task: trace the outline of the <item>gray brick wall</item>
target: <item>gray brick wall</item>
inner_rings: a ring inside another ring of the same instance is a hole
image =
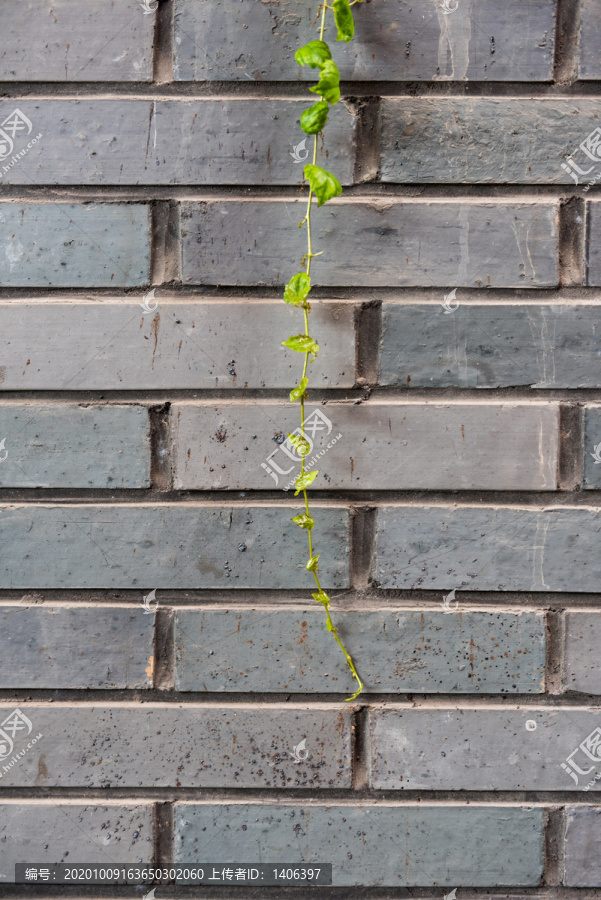
[[[288,395],[299,379],[298,355],[279,345],[302,327],[298,311],[282,302],[282,290],[304,253],[302,171],[294,157],[315,71],[295,65],[294,50],[315,36],[318,4],[304,0],[13,0],[2,12],[0,145],[0,885],[13,883],[15,862],[120,864],[233,863],[333,863],[333,885],[314,889],[320,900],[396,900],[408,890],[419,900],[464,899],[497,890],[523,900],[592,898],[601,886],[599,858],[601,566],[601,154],[596,132],[601,111],[601,10],[596,0],[380,0],[355,4],[356,40],[337,43],[331,22],[326,33],[342,76],[342,101],[333,110],[317,160],[337,174],[344,193],[315,214],[311,332],[322,348],[309,370],[316,547],[336,626],[366,685],[361,697],[347,704],[354,681],[312,595],[304,542],[290,518],[302,508],[290,487],[300,465],[285,437],[301,423]],[[268,891],[231,882],[219,895],[254,900]],[[40,882],[14,888],[27,900],[48,895]],[[180,899],[190,893],[171,884],[158,890]],[[131,887],[81,890],[111,897]],[[280,898],[303,889],[270,889]]]

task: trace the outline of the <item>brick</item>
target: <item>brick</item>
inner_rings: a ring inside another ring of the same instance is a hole
[[[93,504],[0,506],[0,541],[3,551],[0,587],[11,588],[47,587],[140,588],[284,588],[315,589],[306,567],[306,542],[299,539],[299,528],[290,521],[300,506],[260,507],[219,507],[194,504],[124,504]],[[349,523],[347,510],[314,507],[316,519],[315,538],[320,554],[320,578],[325,588],[344,588],[349,586]]]
[[[601,489],[601,406],[584,408],[584,460],[583,487],[590,489]]]
[[[579,78],[585,80],[596,80],[601,78],[601,63],[598,56],[598,48],[601,41],[601,22],[599,18],[599,8],[596,0],[582,0],[579,11],[580,15],[579,56]]]
[[[133,286],[148,283],[150,276],[150,215],[148,205],[119,203],[80,204],[62,203],[0,203],[0,236],[6,262],[3,275],[4,286],[102,287]]]
[[[31,862],[53,864],[59,863],[92,862],[107,866],[122,863],[141,862],[147,864],[153,862],[153,810],[151,804],[122,804],[98,805],[50,800],[43,802],[19,799],[11,803],[6,801],[0,808],[0,840],[2,844],[2,863],[3,881],[10,883],[14,881],[14,867],[16,863]]]
[[[598,664],[599,648],[601,640],[601,613],[590,611],[565,611],[565,654],[563,670],[563,685],[566,690],[572,690],[592,694],[601,694],[601,675]]]
[[[0,337],[2,352],[0,371],[0,390],[42,390],[73,389],[91,390],[176,389],[292,388],[298,380],[298,354],[280,347],[281,342],[299,329],[299,311],[278,300],[268,301],[219,302],[210,300],[178,302],[161,299],[156,313],[144,314],[140,308],[142,294],[134,300],[107,299],[100,302],[29,302],[14,299],[0,303]],[[312,324],[322,349],[311,369],[311,377],[323,387],[351,387],[355,380],[355,340],[352,303],[313,301]]]
[[[596,725],[596,711],[527,708],[513,709],[505,707],[492,709],[434,709],[375,710],[371,714],[371,784],[375,789],[424,790],[522,790],[565,791],[575,786],[561,764]]]
[[[239,803],[226,805],[206,804],[177,804],[175,815],[175,862],[186,862],[208,857],[219,839],[220,861],[241,863],[267,859],[272,863],[309,862],[333,862],[333,886],[439,886],[538,885],[542,872],[543,809],[431,806],[424,808],[364,802],[362,806],[344,805],[266,805]]]
[[[295,163],[291,150],[305,138],[299,123],[300,114],[309,104],[307,99],[290,99],[284,100],[203,100],[8,100],[0,104],[0,122],[11,113],[16,105],[33,122],[32,137],[41,132],[42,138],[9,168],[13,153],[0,165],[0,177],[3,183],[29,184],[33,180],[38,183],[114,185],[159,184],[299,184],[302,180],[302,165]],[[328,157],[322,149],[317,161],[334,171],[343,184],[353,183],[355,117],[345,104],[340,103],[331,110],[328,125]],[[15,154],[26,149],[31,139],[24,134],[13,141]]]
[[[457,5],[453,15],[445,15],[442,8],[414,6],[393,0],[382,0],[376,9],[370,5],[353,7],[356,28],[353,42],[347,46],[336,43],[332,17],[329,13],[325,39],[329,41],[344,80],[409,80],[544,81],[552,78],[554,20],[554,4],[548,0],[531,0],[527,5],[511,0],[501,5],[488,0],[464,0]],[[299,68],[294,61],[294,52],[300,45],[319,36],[315,19],[316,6],[308,0],[281,0],[277,5],[259,4],[251,0],[217,0],[210,4],[201,4],[188,0],[177,0],[175,16],[176,80],[218,80],[295,81],[316,78],[313,71]]]
[[[313,486],[325,490],[342,489],[555,489],[557,485],[558,433],[558,407],[549,405],[438,404],[434,405],[399,403],[330,404],[324,409],[316,399],[304,407],[312,449],[306,465],[321,472]],[[299,428],[300,414],[299,405],[230,403],[216,405],[178,404],[173,406],[174,436],[174,472],[176,488],[214,490],[290,488],[300,470],[300,458],[291,459],[276,441]],[[431,440],[435,433],[452,452],[441,454],[439,443]],[[258,421],[262,424],[260,440],[253,439]]]
[[[148,412],[144,407],[108,406],[103,407],[15,405],[0,406],[0,439],[4,439],[7,457],[0,467],[0,487],[40,487],[141,488],[150,486],[150,457]]]
[[[382,106],[381,177],[383,182],[479,184],[498,183],[547,184],[551,182],[574,185],[573,178],[560,165],[597,126],[601,113],[601,103],[595,100],[517,99],[480,97],[476,100],[459,98],[404,98],[400,99],[384,99]],[[580,168],[589,168],[581,163],[576,159]]]
[[[557,285],[557,208],[555,203],[521,202],[490,203],[433,201],[394,201],[388,197],[380,202],[332,202],[315,214],[315,239],[324,256],[316,261],[313,283],[341,286],[449,286],[543,287]],[[182,202],[183,283],[240,285],[285,283],[298,269],[304,238],[295,226],[305,213],[302,201],[248,201]]]
[[[155,15],[144,15],[143,10],[124,0],[83,0],[76,5],[68,0],[53,0],[51,5],[41,4],[39,0],[17,0],[6,7],[3,17],[4,49],[0,63],[0,81],[152,81],[152,50]]]
[[[601,560],[598,509],[550,509],[479,507],[438,507],[414,508],[402,506],[378,509],[378,531],[376,549],[375,577],[380,586],[387,589],[441,589],[507,591],[558,591],[585,592],[596,591],[601,577]]]
[[[236,788],[351,788],[351,709],[331,706],[318,709],[230,706],[221,709],[175,705],[134,707],[102,704],[70,706],[54,703],[52,707],[27,705],[21,708],[33,725],[32,734],[42,733],[40,740],[6,772],[0,762],[4,785],[15,787],[46,786],[50,787],[123,788],[153,787]],[[293,756],[293,748],[306,738],[306,746],[299,751],[302,758],[307,751],[306,763],[298,763]],[[15,754],[25,745],[25,739],[14,743]],[[44,761],[44,778],[40,780],[40,760]],[[3,720],[12,708],[0,711]]]
[[[599,240],[601,236],[601,203],[589,201],[586,205],[587,209],[587,218],[588,232],[587,236],[586,277],[586,282],[588,285],[597,286],[601,285],[601,250],[599,247]]]
[[[587,808],[567,807],[566,814],[564,884],[571,887],[598,887],[601,881],[601,808]]]
[[[21,605],[14,607],[0,607],[0,652],[4,662],[0,678],[1,688],[81,688],[96,689],[152,687],[153,628],[154,616],[146,615],[141,606],[131,609],[115,607],[87,608],[43,607]]]
[[[597,302],[554,305],[528,303],[492,305],[465,301],[459,291],[456,298],[460,306],[451,314],[445,313],[441,302],[408,305],[389,303],[383,304],[383,330],[379,379],[381,384],[414,387],[491,387],[531,386],[535,388],[560,388],[601,387],[601,357],[598,353],[597,336],[601,327],[601,309]]]
[[[437,610],[373,610],[333,611],[334,622],[361,675],[367,693],[423,692],[462,693],[538,693],[544,690],[545,619],[539,613],[523,612],[519,614],[493,611],[470,611],[454,616]],[[260,610],[247,608],[177,610],[175,632],[176,662],[176,688],[181,691],[330,692],[348,694],[354,692],[353,680],[343,656],[325,628],[323,611],[317,608]],[[256,666],[258,647],[262,647],[260,665]]]

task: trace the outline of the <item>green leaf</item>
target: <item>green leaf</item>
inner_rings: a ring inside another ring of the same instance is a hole
[[[315,471],[308,472],[303,475],[302,474],[297,477],[295,482],[295,486],[297,489],[295,492],[295,496],[297,495],[311,485],[315,479],[318,473],[318,470],[313,470]]]
[[[309,442],[303,437],[299,435],[288,434],[288,439],[290,443],[297,451],[301,456],[305,456],[309,454],[311,449]]]
[[[290,337],[285,341],[281,344],[296,352],[307,353],[309,352],[315,355],[319,352],[319,345],[308,335],[301,334]]]
[[[305,45],[297,50],[295,54],[295,59],[298,64],[303,66],[307,65],[313,68],[320,68],[329,60],[331,60],[331,52],[326,42],[319,40],[314,40]]]
[[[293,389],[290,393],[289,397],[291,402],[293,402],[301,398],[304,394],[308,384],[308,380],[306,377],[301,379],[301,381],[298,386]]]
[[[317,556],[313,557],[307,562],[306,567],[307,571],[317,571],[318,564],[319,554]]]
[[[343,189],[335,176],[326,170],[314,164],[307,164],[304,168],[304,176],[309,180],[310,188],[316,195],[318,199],[318,206],[322,206],[329,200],[341,194]]]
[[[314,520],[310,515],[306,514],[300,514],[291,519],[292,521],[300,527],[307,530],[311,530],[314,526]]]
[[[330,604],[330,599],[328,595],[322,590],[320,590],[319,593],[313,593],[312,596],[316,602],[321,603],[326,607]]]
[[[339,85],[340,79],[339,70],[335,62],[330,60],[324,64],[321,70],[320,80],[317,85],[310,88],[310,91],[315,93],[323,97],[333,105],[339,101],[340,97],[340,90]]]
[[[310,277],[304,273],[298,273],[291,278],[285,289],[284,296],[284,301],[295,306],[299,306],[303,304],[310,290]]]
[[[308,134],[316,134],[320,132],[328,121],[329,104],[324,100],[316,103],[311,107],[303,112],[300,117],[300,125],[304,132]]]
[[[337,37],[337,41],[342,40],[348,42],[352,40],[354,33],[354,23],[352,11],[350,7],[349,0],[333,0],[333,7],[335,22],[338,30]]]

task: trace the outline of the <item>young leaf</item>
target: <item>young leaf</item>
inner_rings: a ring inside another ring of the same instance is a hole
[[[328,113],[329,107],[327,101],[323,100],[316,103],[311,107],[303,112],[300,117],[300,125],[304,132],[308,134],[316,134],[320,132],[328,121]]]
[[[326,607],[330,604],[330,599],[328,595],[322,590],[320,590],[319,593],[313,593],[312,596],[316,602],[321,603]]]
[[[308,384],[308,380],[306,377],[301,379],[301,381],[298,386],[293,389],[290,393],[290,401],[293,402],[301,398],[304,394]]]
[[[316,194],[318,201],[318,206],[324,205],[327,201],[341,194],[343,189],[335,176],[326,170],[314,164],[307,164],[304,168],[304,175],[309,181],[311,190]]]
[[[294,351],[304,353],[310,352],[316,355],[319,350],[319,345],[308,335],[299,334],[301,335],[292,336],[281,344]]]
[[[307,65],[313,68],[320,68],[329,60],[331,60],[331,53],[328,46],[324,41],[314,40],[305,45],[297,50],[295,54],[295,60],[300,65]]]
[[[288,434],[288,439],[290,443],[297,451],[301,456],[305,456],[309,454],[311,449],[309,442],[306,439],[299,435],[292,434]]]
[[[291,519],[292,521],[300,527],[307,530],[311,530],[314,526],[314,522],[313,518],[309,515],[305,514],[300,514]]]
[[[335,22],[338,30],[337,37],[337,41],[342,40],[348,42],[352,40],[354,33],[354,23],[352,11],[350,7],[349,0],[333,0],[333,7]]]
[[[303,475],[299,475],[296,479],[295,486],[297,489],[295,492],[295,496],[297,495],[311,485],[315,479],[318,473],[318,470],[313,470],[315,471],[308,472]]]
[[[310,91],[315,93],[323,97],[332,105],[336,104],[340,98],[340,90],[339,85],[340,79],[339,70],[335,62],[330,60],[324,64],[321,70],[320,80],[317,85],[310,88]]]
[[[310,277],[304,273],[298,273],[291,278],[285,289],[284,296],[284,301],[295,306],[299,306],[303,304],[310,290]]]
[[[318,565],[319,553],[317,556],[313,557],[307,562],[306,567],[307,571],[317,571]]]

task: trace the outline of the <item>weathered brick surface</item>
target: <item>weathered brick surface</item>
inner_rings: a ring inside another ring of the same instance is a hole
[[[601,641],[601,613],[589,611],[578,611],[572,610],[565,613],[565,657],[563,677],[563,682],[565,690],[573,690],[591,694],[601,694],[601,672],[598,665],[599,649]]]
[[[314,405],[316,401],[305,406],[307,436],[311,439],[312,449],[306,465],[321,472],[314,484],[319,489],[353,488],[358,489],[555,489],[557,483],[558,409],[556,405],[413,404],[399,403],[338,404]],[[174,462],[175,486],[187,489],[255,489],[291,486],[300,470],[300,460],[289,443],[277,446],[282,437],[298,429],[299,405],[237,403],[216,406],[183,404],[174,405]],[[451,452],[440,454],[440,443],[431,441],[435,433]],[[257,439],[253,439],[259,420],[262,426]]]
[[[540,613],[512,613],[473,611],[449,614],[442,610],[378,610],[334,611],[333,618],[345,645],[349,648],[368,692],[538,693],[544,690],[545,623]],[[324,613],[317,608],[256,610],[245,608],[232,609],[177,610],[175,636],[177,689],[186,691],[333,692],[348,694],[354,692],[352,676],[331,635],[324,628]],[[257,647],[262,645],[265,635],[269,635],[268,646],[262,648],[260,666],[256,665]]]
[[[598,202],[588,202],[586,206],[587,211],[588,229],[586,268],[587,272],[586,279],[586,283],[590,285],[601,285],[601,250],[599,245],[601,233],[601,204]],[[596,170],[594,174],[598,174]]]
[[[496,709],[376,710],[371,713],[371,783],[375,789],[436,790],[531,790],[564,791],[574,788],[573,782],[561,765],[595,727],[598,717],[593,711],[531,708],[511,709],[505,707]],[[589,779],[581,777],[581,788]]]
[[[16,103],[33,123],[32,136],[40,132],[45,136],[27,151],[27,155],[5,171],[9,160],[0,163],[0,176],[3,183],[30,184],[32,180],[37,183],[84,184],[297,184],[303,167],[293,161],[292,150],[305,136],[300,127],[299,116],[308,105],[307,99],[269,100],[129,100],[24,100],[0,103],[0,121],[11,113]],[[329,142],[327,159],[324,150],[317,161],[333,170],[344,185],[353,182],[355,116],[342,102],[331,110],[328,125]],[[25,136],[14,139],[15,152],[24,148],[30,140]]]
[[[378,531],[374,575],[382,588],[453,589],[503,591],[596,591],[601,577],[601,538],[599,534],[599,511],[595,509],[545,509],[482,507],[438,507],[414,508],[404,506],[383,508],[378,511]]]
[[[2,845],[2,872],[7,882],[14,881],[14,864],[23,862],[54,863],[96,862],[104,866],[134,862],[151,863],[153,859],[153,812],[151,804],[118,802],[109,805],[55,800],[43,802],[19,800],[1,805],[0,838]]]
[[[597,334],[601,326],[601,310],[598,304],[551,305],[538,303],[494,304],[466,303],[458,290],[455,300],[446,301],[451,307],[460,302],[453,313],[445,313],[442,295],[439,303],[405,305],[396,303],[384,303],[379,381],[383,384],[396,384],[411,387],[482,387],[531,386],[537,388],[601,387],[601,358],[597,351]]]
[[[145,613],[141,606],[130,609],[115,607],[92,608],[39,607],[29,605],[36,600],[35,596],[25,595],[18,606],[0,607],[0,651],[3,661],[0,677],[0,688],[152,688],[154,617]]]
[[[557,208],[554,202],[459,203],[442,201],[398,202],[387,198],[385,202],[333,202],[320,211],[319,247],[325,255],[316,268],[315,281],[322,285],[361,286],[450,286],[543,287],[557,284]],[[290,226],[305,214],[301,202],[249,201],[182,203],[183,283],[242,285],[261,284],[283,284],[298,270],[299,232]],[[376,246],[378,265],[374,265]]]
[[[145,15],[141,7],[122,0],[83,0],[75,5],[69,0],[54,0],[51,5],[35,0],[16,0],[3,8],[3,52],[0,61],[0,79],[6,81],[151,81],[153,37],[155,15]]]
[[[156,787],[347,788],[351,787],[351,708],[330,707],[313,710],[300,708],[284,709],[271,706],[214,708],[188,707],[172,704],[166,707],[121,708],[117,705],[54,706],[50,707],[23,706],[22,710],[34,724],[32,734],[42,732],[43,737],[3,775],[3,785],[29,787],[36,785],[58,787]],[[293,748],[306,738],[307,760],[298,764],[293,755]],[[24,740],[15,740],[15,753],[23,747]],[[44,776],[40,778],[40,759],[44,761]],[[0,710],[3,719],[11,711]]]
[[[297,588],[314,589],[306,567],[306,547],[290,518],[299,512],[299,506],[261,507],[222,507],[181,504],[118,504],[63,505],[5,505],[0,508],[0,540],[3,547],[0,587],[185,588]],[[349,534],[348,511],[325,507],[319,514],[314,535],[322,553],[321,580],[325,587],[347,587],[349,582]]]
[[[349,46],[334,43],[336,32],[330,19],[325,37],[334,47],[334,55],[344,80],[409,80],[543,81],[551,78],[553,54],[554,4],[549,0],[531,0],[526,4],[513,0],[500,5],[488,0],[464,0],[454,7],[454,15],[445,15],[442,6],[403,3],[398,0],[381,0],[376,11],[368,5],[353,7],[356,25],[355,38]],[[299,46],[318,36],[315,20],[316,5],[307,0],[282,0],[276,5],[256,3],[252,0],[217,0],[211,4],[177,0],[175,24],[176,58],[176,78],[182,80],[240,80],[273,81],[314,79],[313,71],[300,69],[294,61],[294,52]]]
[[[601,38],[601,22],[598,5],[594,0],[582,0],[579,10],[580,16],[579,51],[579,78],[587,80],[595,80],[601,78],[601,64],[598,53],[598,49]]]
[[[97,203],[61,203],[0,203],[0,239],[4,253],[3,282],[4,286],[102,287],[133,286],[148,283],[150,275],[150,208],[143,204]]]
[[[601,881],[601,808],[588,808],[567,807],[566,814],[564,884],[571,887],[598,887]]]
[[[560,165],[596,127],[601,113],[601,103],[597,100],[557,100],[553,98],[520,100],[504,98],[404,98],[384,99],[382,109],[382,147],[381,156],[382,180],[386,182],[433,183],[514,183],[537,184],[560,183],[573,185],[573,179]]]
[[[121,407],[115,406],[93,407],[13,404],[0,407],[0,439],[4,439],[7,456],[0,466],[0,487],[37,487],[140,488],[149,486],[150,453],[148,411],[142,406]]]
[[[195,388],[200,389],[293,388],[298,379],[298,355],[279,344],[299,328],[299,311],[279,301],[163,301],[159,294],[147,302],[152,306],[159,300],[155,313],[142,312],[142,291],[135,299],[94,302],[32,302],[13,300],[0,303],[0,390],[110,389],[114,390]],[[312,301],[312,323],[322,351],[312,366],[312,378],[322,387],[351,387],[354,381],[355,340],[352,303]]]
[[[593,489],[601,489],[601,406],[587,407],[584,412],[584,470],[583,487]]]
[[[296,861],[333,863],[333,885],[429,886],[474,885],[537,885],[542,873],[542,810],[513,807],[495,808],[433,806],[426,808],[385,805],[262,805],[241,803],[228,805],[177,804],[175,818],[175,861],[195,861],[207,855],[218,839],[223,862],[250,862],[262,858],[274,863]]]

